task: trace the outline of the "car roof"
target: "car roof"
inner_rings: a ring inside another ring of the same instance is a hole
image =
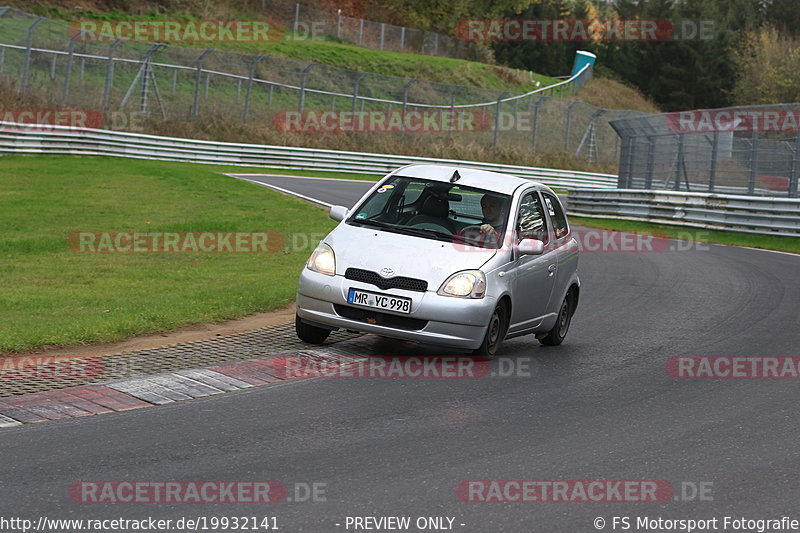
[[[505,194],[512,195],[517,188],[523,185],[536,185],[546,190],[550,189],[541,183],[511,175],[459,166],[420,164],[412,164],[400,168],[391,173],[391,175],[426,178],[434,181],[449,182],[455,171],[458,171],[461,178],[455,183],[458,185],[478,188]]]

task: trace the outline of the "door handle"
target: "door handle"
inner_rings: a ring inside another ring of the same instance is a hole
[[[556,269],[556,264],[550,264],[547,268],[548,271],[551,276],[555,271]]]

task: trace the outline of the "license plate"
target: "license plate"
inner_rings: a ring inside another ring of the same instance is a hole
[[[396,296],[376,293],[350,288],[348,294],[347,302],[355,305],[407,314],[411,312],[411,307],[412,299],[407,297]]]

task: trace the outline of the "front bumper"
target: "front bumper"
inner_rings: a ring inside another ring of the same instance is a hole
[[[328,276],[303,269],[298,286],[297,299],[297,314],[300,318],[319,325],[381,335],[387,337],[470,350],[478,348],[484,339],[491,314],[496,304],[496,300],[488,295],[481,299],[465,299],[441,296],[430,290],[423,293],[398,289],[381,290],[370,284],[347,279],[342,276]],[[346,296],[350,288],[359,289],[412,298],[412,311],[408,314],[390,313],[347,304]],[[398,326],[367,322],[366,318],[376,313],[386,315],[391,319],[383,322],[401,322]],[[346,307],[349,316],[364,314],[366,319],[349,318],[341,315],[342,306]],[[416,330],[417,325],[403,323],[393,317],[413,319],[405,322],[416,322],[424,327]],[[357,310],[367,309],[364,313],[351,312]]]

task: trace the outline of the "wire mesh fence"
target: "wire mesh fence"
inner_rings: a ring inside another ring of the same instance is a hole
[[[571,99],[593,73],[589,67],[563,82],[522,94],[363,72],[285,58],[140,41],[87,39],[64,23],[38,17],[14,9],[0,8],[0,77],[23,93],[35,94],[65,108],[99,110],[104,114],[106,128],[135,132],[144,119],[153,117],[181,121],[198,119],[266,125],[280,132],[347,132],[355,135],[424,136],[424,140],[455,139],[490,147],[517,148],[538,153],[561,153],[612,166],[620,159],[621,142],[608,121],[636,114],[632,111],[603,109]]]
[[[481,61],[490,57],[491,53],[488,49],[467,41],[458,39],[449,35],[343,15],[341,9],[325,9],[305,3],[286,1],[263,0],[261,4],[262,10],[293,33],[301,38],[312,36],[316,38],[328,37],[374,49],[422,54]]]
[[[772,106],[747,106],[707,110],[699,110],[623,118],[611,122],[612,127],[619,133],[621,146],[619,188],[664,189],[682,191],[753,195],[797,197],[800,166],[800,104],[781,104]]]

